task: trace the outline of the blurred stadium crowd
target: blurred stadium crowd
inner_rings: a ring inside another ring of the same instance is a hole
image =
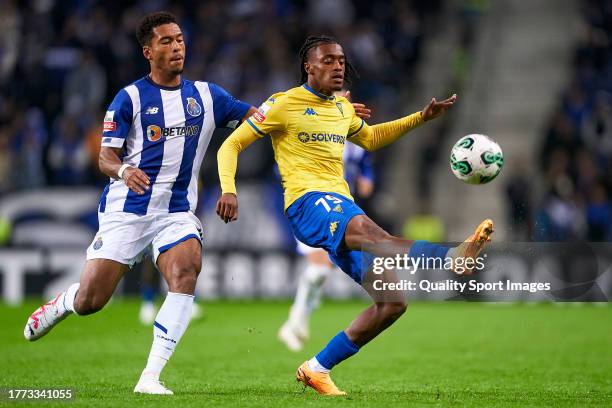
[[[243,100],[256,106],[272,92],[296,86],[299,76],[297,49],[309,33],[324,32],[337,36],[363,77],[351,91],[375,111],[375,121],[387,120],[403,113],[405,91],[421,53],[427,30],[436,29],[426,22],[439,12],[444,1],[362,0],[221,0],[172,2],[159,0],[139,1],[53,0],[1,1],[0,23],[5,33],[0,40],[0,196],[11,192],[57,185],[104,185],[108,179],[96,170],[103,112],[117,90],[149,72],[133,34],[141,16],[150,11],[166,9],[178,16],[187,41],[186,77],[215,82]],[[582,4],[587,30],[586,40],[576,48],[573,74],[541,142],[541,172],[545,188],[539,189],[526,174],[506,177],[509,217],[516,231],[523,231],[523,237],[544,241],[583,239],[604,241],[612,239],[612,205],[610,199],[612,176],[612,4],[604,0],[583,0]],[[244,180],[266,180],[276,184],[271,149],[264,142],[253,146],[242,162],[238,176]],[[215,154],[208,154],[203,167],[205,187],[217,184]],[[374,156],[378,184],[385,182],[384,150]],[[215,151],[224,138],[214,137],[208,152]]]
[[[517,211],[515,223],[533,216],[533,238],[539,241],[565,241],[579,239],[594,241],[612,241],[612,203],[610,199],[612,190],[612,2],[604,0],[589,0],[582,3],[585,28],[584,39],[576,48],[573,60],[572,75],[551,118],[541,144],[539,155],[545,188],[543,199],[532,215],[530,208],[525,208],[531,201],[526,188],[528,181],[524,180],[510,184],[508,191],[511,199],[516,205]]]
[[[2,88],[0,106],[0,193],[49,185],[77,185],[107,182],[96,169],[101,120],[106,106],[119,89],[146,74],[149,68],[134,37],[135,27],[146,12],[165,8],[178,16],[188,44],[185,77],[218,83],[239,98],[257,106],[273,92],[296,86],[299,79],[298,48],[309,33],[329,30],[343,42],[363,77],[353,92],[376,110],[378,120],[398,115],[401,106],[396,89],[405,81],[418,57],[422,37],[421,22],[425,15],[435,12],[438,2],[320,0],[314,1],[266,0],[198,1],[76,1],[59,2],[51,0],[3,1],[0,21],[5,31],[0,48],[0,84]],[[272,155],[264,154],[267,160],[241,169],[240,176],[260,176],[271,169]]]

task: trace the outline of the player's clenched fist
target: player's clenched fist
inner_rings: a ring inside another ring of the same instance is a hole
[[[150,180],[146,173],[140,169],[132,167],[127,167],[123,172],[122,177],[127,187],[134,192],[140,195],[144,195],[145,191],[149,189],[150,185]]]
[[[238,204],[236,195],[232,193],[224,193],[221,197],[217,203],[216,210],[217,215],[226,223],[237,220],[238,218]]]

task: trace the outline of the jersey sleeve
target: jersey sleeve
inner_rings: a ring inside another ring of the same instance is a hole
[[[246,114],[250,107],[250,105],[237,99],[220,86],[212,83],[208,83],[209,89],[212,97],[215,123],[217,128],[222,128],[226,127],[231,128],[235,128]]]
[[[365,121],[356,115],[353,109],[353,115],[347,136],[347,140],[348,139],[357,134],[363,129],[365,122]]]
[[[133,110],[131,98],[127,92],[122,89],[115,97],[108,109],[104,117],[102,138],[101,146],[105,147],[122,148],[126,138],[129,134],[133,119]]]
[[[250,128],[254,132],[260,137],[265,136],[275,131],[281,131],[285,129],[287,121],[286,99],[283,94],[275,94],[269,98],[259,107],[258,111],[251,116],[246,121]]]

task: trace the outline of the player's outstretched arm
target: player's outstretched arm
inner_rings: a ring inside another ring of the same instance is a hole
[[[247,126],[249,125],[243,122],[225,141],[219,150],[217,155],[219,179],[221,185],[222,195],[217,203],[216,212],[223,221],[227,223],[238,219],[238,210],[237,193],[235,183],[235,177],[237,166],[238,155],[258,138]]]
[[[99,167],[102,172],[112,178],[117,179],[123,179],[127,187],[137,194],[142,195],[149,188],[150,180],[146,173],[140,169],[123,164],[120,158],[121,149],[104,146],[102,145],[99,156]]]
[[[454,94],[449,98],[439,102],[434,98],[420,111],[414,113],[406,117],[392,121],[370,126],[364,123],[362,129],[355,135],[348,138],[349,141],[358,145],[369,151],[377,150],[399,139],[402,135],[424,123],[439,116],[452,106],[458,97]]]
[[[453,94],[452,96],[444,100],[439,102],[433,97],[429,103],[425,106],[421,112],[421,115],[424,121],[428,121],[435,118],[439,116],[443,113],[448,109],[452,107],[457,98],[457,94]]]

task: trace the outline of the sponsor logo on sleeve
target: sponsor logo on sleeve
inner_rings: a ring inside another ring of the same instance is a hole
[[[115,111],[107,111],[103,122],[103,132],[113,132],[117,130],[117,123],[113,121]]]
[[[266,118],[264,114],[260,112],[255,112],[252,116],[255,121],[259,123],[263,123]]]
[[[262,104],[258,109],[261,114],[265,116],[267,113],[271,108],[271,106],[267,104]]]

